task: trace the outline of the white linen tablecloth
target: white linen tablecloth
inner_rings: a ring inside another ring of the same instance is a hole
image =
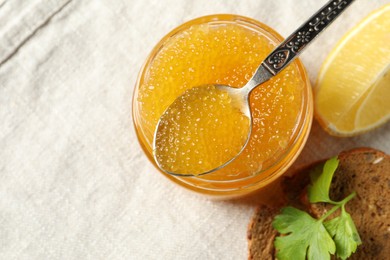
[[[157,171],[143,154],[136,138],[131,116],[132,94],[139,69],[154,45],[167,33],[176,26],[195,17],[216,13],[232,13],[246,16],[265,22],[285,37],[327,1],[261,0],[225,1],[130,0],[0,0],[0,259],[247,259],[246,228],[257,202],[255,197],[226,201],[215,201],[189,192],[172,183]],[[308,143],[295,166],[334,155],[342,150],[360,146],[370,146],[390,153],[390,124],[362,136],[344,139],[328,136],[315,122]],[[357,0],[346,13],[310,46],[301,57],[313,82],[326,55],[343,34],[371,11],[389,2],[388,0]]]

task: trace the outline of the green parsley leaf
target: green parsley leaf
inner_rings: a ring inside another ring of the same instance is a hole
[[[282,209],[282,214],[276,216],[273,222],[273,227],[282,234],[287,234],[289,235],[278,237],[276,238],[274,244],[277,251],[276,256],[279,260],[289,259],[300,260],[306,260],[306,253],[309,260],[326,260],[330,259],[330,254],[334,254],[336,249],[335,244],[331,237],[325,228],[322,222],[313,218],[307,213],[292,207],[287,207]]]
[[[326,202],[334,204],[334,203],[329,197],[329,190],[332,178],[334,173],[338,166],[339,162],[336,156],[328,160],[327,160],[323,167],[323,171],[314,171],[310,174],[312,185],[309,185],[308,189],[308,193],[309,201],[312,203],[322,202]]]
[[[358,244],[359,246],[362,242],[359,235],[355,225],[349,213],[345,212],[344,204],[341,211],[341,215],[324,223],[325,227],[333,238],[335,242],[336,246],[336,255],[342,259],[347,259],[350,255],[356,251]]]
[[[283,208],[281,214],[276,216],[273,222],[273,226],[282,236],[277,237],[274,242],[276,250],[276,257],[281,260],[285,259],[314,260],[330,259],[330,254],[336,253],[339,258],[346,259],[356,250],[358,245],[362,243],[357,230],[350,215],[345,211],[345,204],[355,197],[356,193],[353,192],[342,200],[338,202],[332,201],[329,197],[329,190],[333,176],[339,162],[337,158],[332,158],[326,162],[323,168],[317,167],[310,175],[312,183],[309,187],[308,192],[310,203],[323,202],[333,204],[333,208],[327,211],[318,219],[313,218],[307,213],[292,207]],[[341,214],[337,217],[331,220],[323,222],[335,212],[341,209]]]

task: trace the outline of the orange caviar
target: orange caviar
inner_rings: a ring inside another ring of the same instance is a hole
[[[180,96],[186,91],[194,87],[210,84],[219,84],[240,87],[245,85],[261,62],[280,41],[280,36],[264,25],[244,17],[227,15],[217,15],[200,18],[189,22],[176,29],[163,39],[153,52],[140,75],[134,98],[134,118],[139,139],[148,156],[152,158],[153,135],[158,121],[163,112]],[[250,96],[250,104],[253,122],[251,135],[248,144],[240,156],[227,166],[213,173],[195,177],[171,177],[175,182],[202,192],[218,190],[238,190],[254,185],[286,170],[299,153],[306,139],[311,122],[312,108],[310,86],[300,62],[296,61],[277,76],[253,90]],[[218,151],[225,160],[239,145],[230,128],[220,128],[218,134],[226,137],[226,145],[232,149]],[[183,149],[188,148],[204,152],[207,148],[205,143],[183,142]],[[197,170],[199,158],[189,153],[192,170]],[[183,167],[181,160],[178,164],[172,163],[172,167]],[[192,131],[197,131],[197,126],[191,124]],[[173,138],[172,142],[178,139]]]

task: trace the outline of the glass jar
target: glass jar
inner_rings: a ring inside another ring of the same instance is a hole
[[[244,86],[262,61],[283,39],[279,34],[269,27],[252,19],[236,15],[209,15],[184,23],[166,35],[154,48],[140,71],[133,96],[133,119],[138,139],[146,155],[158,169],[154,161],[152,148],[154,132],[158,119],[169,105],[186,90],[192,87],[215,83],[238,87]],[[302,63],[297,59],[283,71],[272,79],[253,90],[250,95],[250,102],[253,124],[250,140],[244,151],[231,163],[222,169],[206,175],[190,177],[173,176],[160,171],[164,175],[179,185],[199,193],[224,197],[232,197],[244,195],[267,186],[283,174],[299,155],[308,137],[312,120],[313,108],[311,86]]]

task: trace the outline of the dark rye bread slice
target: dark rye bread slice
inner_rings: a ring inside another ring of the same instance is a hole
[[[356,191],[358,195],[347,204],[346,208],[353,218],[361,237],[363,244],[359,246],[357,252],[352,255],[350,259],[390,259],[390,248],[388,240],[390,236],[390,206],[389,202],[390,174],[390,156],[370,148],[359,148],[341,153],[338,157],[340,161],[339,166],[334,175],[331,186],[330,197],[334,200],[338,201],[349,195],[352,191]],[[272,221],[281,209],[262,205],[258,208],[248,228],[249,259],[274,259],[274,251],[273,242],[277,233],[272,227]],[[306,210],[315,217],[319,217],[331,207],[321,203],[313,204],[308,203],[306,193],[309,182],[309,173],[317,167],[322,167],[324,162],[319,162],[303,168],[291,177],[287,177],[282,180],[282,185],[286,198],[290,205]]]
[[[248,239],[249,255],[248,259],[258,259],[267,260],[274,259],[275,250],[273,242],[278,233],[272,226],[272,222],[275,216],[281,212],[279,208],[262,205],[257,208],[257,209],[248,227],[247,238]]]
[[[272,222],[276,215],[280,213],[280,207],[264,205],[260,205],[256,210],[252,219],[248,226],[247,237],[248,241],[249,255],[248,259],[255,260],[269,260],[274,259],[275,249],[273,244],[274,240],[278,233],[272,226]],[[309,178],[298,176],[293,177],[295,178],[290,178],[283,180],[282,185],[285,194],[285,206],[290,205],[305,211],[309,210],[308,206],[301,202],[301,192],[309,182]],[[285,189],[286,187],[290,187],[289,189]]]
[[[362,245],[358,247],[357,252],[352,255],[350,259],[390,259],[390,160],[390,156],[379,151],[367,148],[363,148],[341,153],[338,157],[340,161],[339,166],[333,177],[330,192],[330,198],[335,201],[340,201],[354,191],[358,194],[356,197],[346,204],[346,210],[351,214],[362,240]],[[314,215],[321,215],[326,211],[330,209],[330,206],[322,203],[311,204],[310,209]]]

